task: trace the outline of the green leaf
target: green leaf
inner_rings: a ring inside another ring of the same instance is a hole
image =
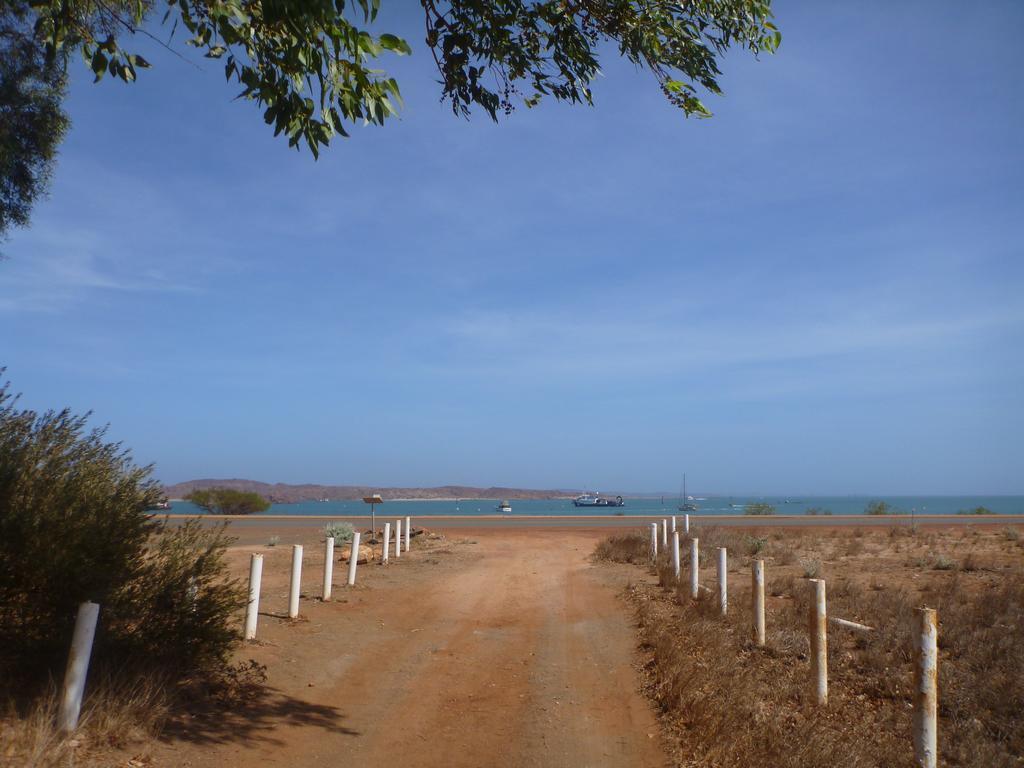
[[[382,48],[392,51],[401,55],[408,55],[412,52],[411,48],[405,40],[394,35],[385,33],[379,37],[379,43]]]
[[[92,57],[90,66],[95,76],[94,82],[99,82],[105,74],[109,61],[106,55],[100,50],[96,50]]]

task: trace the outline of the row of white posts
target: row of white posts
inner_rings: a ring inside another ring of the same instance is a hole
[[[916,608],[913,720],[913,733],[915,764],[921,768],[937,768],[937,661],[937,611],[929,608]],[[824,707],[828,701],[827,645],[827,625],[829,621],[845,628],[860,631],[874,631],[871,627],[844,619],[827,616],[825,580],[809,579],[811,598],[809,617],[809,629],[811,680],[816,703]],[[765,594],[765,568],[763,559],[752,562],[752,635],[757,646],[762,647],[766,644]],[[717,561],[718,601],[721,615],[725,616],[728,610],[727,573],[727,548],[719,548]],[[699,581],[699,539],[694,537],[690,539],[690,597],[696,599],[702,586]],[[671,517],[672,540],[671,561],[676,582],[681,578],[680,535],[676,528],[676,518]],[[658,554],[659,524],[651,522],[651,562],[656,563]],[[660,528],[662,546],[668,547],[670,520],[663,519]],[[689,515],[685,518],[685,533],[689,533]]]
[[[256,638],[262,571],[263,555],[253,553],[250,562],[249,595],[247,604],[244,636],[247,641]],[[293,619],[299,616],[303,545],[293,545],[288,616]],[[322,595],[322,601],[331,599],[335,541],[333,537],[326,537]],[[348,586],[355,586],[361,534],[356,530],[352,538],[347,581]],[[396,557],[400,557],[403,550],[403,519],[395,520],[394,535],[394,551]],[[384,529],[382,563],[389,563],[392,525],[386,522]],[[411,546],[411,517],[405,517],[404,551],[408,551]]]
[[[97,603],[86,602],[79,605],[58,713],[58,726],[62,732],[71,733],[77,728],[100,607]],[[244,625],[244,639],[255,640],[257,626],[263,563],[263,555],[254,553],[250,559],[249,592]],[[293,545],[288,607],[288,618],[298,618],[299,612],[303,545]],[[329,536],[326,540],[322,593],[322,600],[330,600],[332,589],[335,539]],[[347,583],[350,587],[355,584],[361,534],[357,531],[353,533]],[[395,524],[394,549],[396,557],[400,557],[403,550],[403,521],[400,517]],[[387,563],[389,559],[391,524],[385,525],[382,563]],[[411,518],[404,518],[404,551],[411,549]]]

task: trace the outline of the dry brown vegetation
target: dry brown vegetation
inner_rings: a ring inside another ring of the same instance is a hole
[[[702,528],[693,532],[700,539],[701,581],[715,587],[716,547],[729,549],[729,615],[720,616],[716,595],[702,591],[697,601],[689,598],[688,547],[683,547],[682,585],[675,584],[670,561],[663,551],[657,565],[658,586],[645,579],[627,589],[639,620],[646,691],[661,710],[676,765],[813,767],[912,766],[911,714],[913,609],[924,604],[939,611],[940,687],[940,758],[943,765],[997,768],[1022,765],[1024,752],[1024,546],[1018,530],[804,529],[781,531]],[[827,708],[815,707],[810,687],[807,631],[810,591],[805,579],[812,576],[826,579],[829,614],[876,627],[870,634],[828,626],[830,694]],[[768,647],[759,650],[751,641],[751,561],[757,557],[766,561],[768,604]],[[647,531],[629,536],[617,536],[598,547],[597,558],[647,564]]]

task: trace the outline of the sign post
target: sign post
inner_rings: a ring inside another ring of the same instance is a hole
[[[378,494],[374,494],[363,498],[364,503],[370,504],[371,508],[371,536],[370,540],[371,548],[371,553],[373,550],[375,540],[375,505],[384,503],[382,497]]]

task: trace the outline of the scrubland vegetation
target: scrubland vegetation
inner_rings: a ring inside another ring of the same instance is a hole
[[[689,595],[688,547],[682,547],[682,584],[676,585],[667,553],[661,552],[656,568],[650,568],[647,532],[613,537],[598,547],[597,558],[639,565],[659,580],[637,579],[626,592],[639,620],[645,690],[661,711],[676,765],[813,767],[913,765],[911,733],[913,609],[924,604],[939,611],[939,729],[940,765],[996,768],[1019,766],[1024,758],[1024,547],[1017,528],[928,530],[897,527],[873,530],[857,529],[763,531],[699,528],[692,533],[700,538],[701,581],[715,587],[714,558],[722,545],[729,550],[729,612],[722,618],[715,594],[702,591],[695,601]],[[869,625],[874,632],[854,632],[830,624],[828,632],[829,705],[816,707],[810,683],[808,655],[809,576],[826,579],[829,614]],[[766,563],[768,600],[767,647],[759,648],[752,642],[750,562],[757,557]]]
[[[245,599],[239,584],[228,577],[224,554],[229,541],[222,528],[205,528],[194,521],[178,527],[168,527],[145,513],[162,495],[148,467],[137,467],[119,444],[106,441],[104,429],[88,429],[87,418],[66,411],[40,413],[18,409],[6,386],[0,384],[0,765],[34,766],[102,764],[102,750],[158,728],[168,708],[209,697],[259,678],[259,669],[229,667],[229,659],[239,636],[232,623]],[[101,605],[81,726],[73,739],[64,738],[54,730],[55,696],[62,679],[78,604],[89,600]]]

